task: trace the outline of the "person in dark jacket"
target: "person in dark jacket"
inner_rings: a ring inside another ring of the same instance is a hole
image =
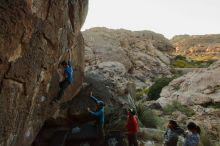
[[[164,135],[164,146],[177,146],[179,134],[180,135],[184,133],[184,130],[180,128],[176,122],[177,121],[171,120],[170,120],[168,124],[167,129]]]
[[[105,119],[104,114],[104,110],[105,112],[104,107],[105,105],[103,101],[101,100],[99,100],[91,94],[93,93],[91,92],[90,96],[96,103],[96,111],[94,111],[94,112],[89,109],[91,108],[88,108],[88,113],[89,111],[90,115],[96,119],[96,123],[98,134],[99,137],[102,142],[104,139],[104,117]]]
[[[200,127],[195,124],[196,123],[190,122],[187,126],[188,132],[187,130],[185,140],[183,146],[198,146],[199,144],[200,138],[200,134],[201,132]]]
[[[64,80],[59,83],[59,88],[58,95],[54,98],[53,98],[52,102],[54,102],[58,103],[62,96],[63,96],[66,89],[73,81],[73,68],[71,64],[71,49],[68,49],[67,52],[69,53],[69,57],[68,61],[62,61],[61,64],[63,68],[63,70]]]
[[[127,117],[127,121],[126,126],[128,133],[128,138],[129,146],[138,146],[137,137],[137,133],[139,129],[137,117],[135,114],[135,113],[134,109],[129,109]]]

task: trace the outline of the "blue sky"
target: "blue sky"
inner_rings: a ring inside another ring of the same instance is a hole
[[[220,0],[89,0],[89,10],[86,21],[82,29],[83,30],[88,29],[92,27],[106,27],[115,29],[122,28],[132,30],[150,30],[162,34],[169,39],[175,35],[182,34],[213,34],[220,33]]]

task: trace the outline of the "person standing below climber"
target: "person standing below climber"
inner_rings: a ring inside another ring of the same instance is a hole
[[[187,126],[187,130],[188,129],[185,134],[185,140],[183,146],[198,146],[199,144],[201,131],[200,127],[195,124],[194,122],[190,122]]]
[[[59,88],[58,95],[51,101],[54,102],[58,103],[61,98],[64,94],[64,93],[67,88],[73,81],[73,68],[71,64],[72,64],[71,55],[72,51],[71,53],[71,49],[68,49],[67,51],[69,59],[68,57],[68,61],[65,61],[65,60],[60,63],[60,64],[63,68],[63,72],[64,80],[59,83]]]
[[[96,103],[96,111],[94,112],[89,109],[91,108],[88,108],[88,113],[89,111],[90,115],[96,119],[96,123],[98,135],[100,142],[104,142],[104,107],[105,105],[103,101],[102,100],[98,100],[97,98],[93,96],[92,92],[91,91],[90,96]]]
[[[127,121],[126,126],[128,133],[128,140],[129,146],[138,146],[137,137],[137,133],[139,128],[138,124],[137,115],[136,117],[134,109],[130,109],[128,110]]]
[[[178,140],[179,135],[184,134],[184,130],[180,128],[176,122],[177,121],[171,120],[170,120],[167,126],[167,129],[164,135],[164,146],[177,146]]]

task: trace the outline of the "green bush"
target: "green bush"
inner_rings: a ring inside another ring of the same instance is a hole
[[[160,123],[158,123],[162,120],[160,119],[159,118],[159,117],[155,115],[153,111],[143,105],[139,105],[137,109],[138,116],[142,124],[147,128],[157,128]]]
[[[136,96],[137,100],[141,99],[141,97],[142,97],[149,92],[149,89],[147,88],[139,88],[141,89],[137,89],[136,92]]]
[[[173,101],[172,104],[166,106],[163,111],[165,113],[163,114],[169,115],[173,113],[175,111],[179,111],[183,113],[189,117],[194,115],[195,113],[194,111],[186,106],[181,104],[181,103],[177,101]]]
[[[220,103],[213,103],[209,105],[208,106],[208,107],[218,109],[220,109]]]
[[[178,55],[173,59],[171,61],[171,67],[180,68],[204,68],[209,66],[210,65],[215,61],[213,60],[206,60],[208,61],[200,60],[190,60],[183,56],[179,55]]]
[[[192,65],[186,61],[184,60],[178,60],[180,59],[176,60],[175,61],[173,64],[175,67],[182,68],[189,68],[194,66]]]
[[[170,82],[171,80],[172,82],[173,78],[162,77],[162,78],[157,79],[153,85],[149,88],[148,95],[149,100],[157,100],[160,96],[161,91],[163,87],[167,86]]]
[[[181,55],[177,55],[176,57],[175,55],[175,60],[186,60],[186,57]]]
[[[207,129],[206,131],[202,126],[201,129],[200,142],[200,146],[211,146],[212,145],[211,138],[208,132],[207,133]]]

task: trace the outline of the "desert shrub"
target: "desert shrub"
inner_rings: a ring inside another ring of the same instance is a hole
[[[200,141],[200,145],[198,146],[220,146],[220,141],[219,137],[220,125],[217,125],[213,126],[212,130],[213,130],[215,131],[211,131],[211,129],[209,130],[208,131],[206,126],[208,125],[203,124],[205,125],[200,125],[201,130]]]
[[[186,61],[184,60],[177,60],[176,59],[175,64],[176,67],[185,68],[194,67]]]
[[[183,113],[189,117],[194,115],[195,113],[194,111],[186,106],[181,104],[181,103],[177,101],[173,101],[173,102],[165,107],[163,111],[165,115],[166,114],[169,115],[173,113],[175,111],[179,111]]]
[[[181,55],[177,55],[176,57],[175,55],[175,60],[186,60],[186,57]]]
[[[157,116],[155,114],[153,111],[143,105],[139,105],[137,109],[137,111],[139,119],[146,128],[157,128],[160,123],[161,119]]]
[[[179,55],[178,55],[173,59],[171,61],[171,67],[180,68],[203,68],[207,67],[213,63],[215,61],[213,60],[195,60],[187,59],[186,57]]]
[[[205,129],[201,127],[200,143],[200,146],[210,146],[214,145],[212,144],[210,136],[207,132],[207,130],[205,130]]]
[[[219,90],[220,89],[220,85],[216,85],[215,88],[215,90]]]
[[[220,146],[220,142],[218,142],[213,145],[215,146]]]
[[[158,145],[156,144],[162,143],[164,138],[163,139],[164,131],[156,129],[150,128],[141,128],[138,134],[139,140],[140,138],[143,142],[146,141],[152,141],[156,143],[154,143],[155,145],[153,146],[160,146],[162,145]]]
[[[148,99],[151,100],[157,100],[160,96],[161,91],[163,87],[167,86],[170,82],[171,80],[172,82],[173,78],[162,77],[162,78],[157,79],[153,85],[149,88],[148,95]]]
[[[215,60],[206,60],[208,61],[200,60],[194,60],[190,63],[195,67],[201,68],[205,68],[211,65],[214,61]]]
[[[149,91],[149,89],[144,87],[144,88],[137,89],[136,92],[136,97],[138,100],[142,98],[140,97],[142,97],[148,93]]]
[[[220,103],[213,103],[209,105],[208,106],[208,107],[218,109],[220,109]]]

